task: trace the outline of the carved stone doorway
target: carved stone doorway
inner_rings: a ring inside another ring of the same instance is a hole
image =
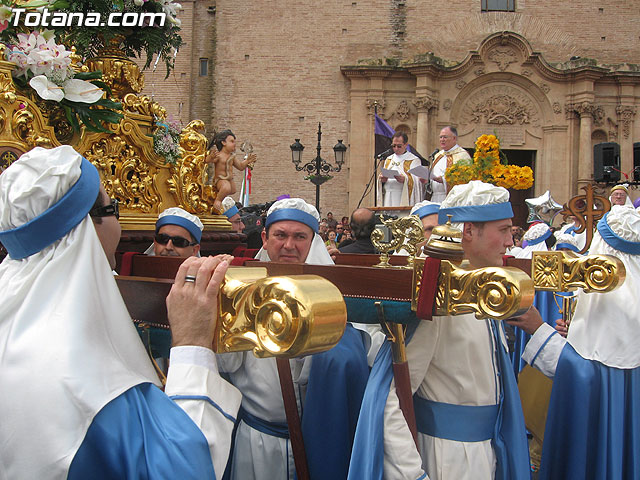
[[[526,230],[528,226],[527,221],[528,213],[528,209],[524,200],[534,197],[534,186],[526,190],[518,190],[510,189],[510,198],[514,213],[513,224],[523,227]],[[511,150],[507,149],[502,151],[506,154],[509,165],[528,166],[534,171],[534,179],[535,177],[535,170],[536,150]]]

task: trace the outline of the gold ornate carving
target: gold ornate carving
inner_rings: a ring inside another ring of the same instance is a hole
[[[115,96],[122,99],[127,93],[139,93],[144,87],[144,78],[137,64],[125,56],[119,48],[121,39],[114,37],[109,48],[102,50],[97,57],[88,59],[86,65],[90,71],[102,70],[102,79],[112,90]]]
[[[155,117],[165,119],[166,117],[166,109],[159,104],[155,102],[148,96],[140,96],[130,93],[125,95],[122,100],[123,110],[127,112],[148,116],[152,118]]]
[[[127,210],[145,213],[154,213],[160,201],[160,194],[157,187],[157,169],[143,160],[133,145],[128,144],[123,138],[117,135],[110,135],[96,141],[83,155],[98,168],[106,190],[109,195],[118,199]]]
[[[587,293],[598,292],[602,293],[611,291],[623,284],[626,274],[625,266],[618,258],[607,255],[590,255],[581,257],[571,252],[533,252],[532,265],[532,276],[536,290],[559,291],[571,291],[581,288]]]
[[[381,252],[380,258],[380,262],[373,266],[379,268],[390,268],[392,267],[389,261],[389,254],[399,248],[402,244],[402,239],[398,236],[391,235],[390,242],[384,242],[385,233],[383,229],[377,228],[371,233],[370,239],[377,250]],[[394,221],[382,218],[382,223],[390,229]]]
[[[514,51],[510,48],[506,47],[500,47],[492,50],[489,54],[487,58],[491,61],[497,64],[500,71],[505,71],[511,63],[517,62],[517,56]]]
[[[212,205],[218,193],[210,186],[204,184],[205,166],[204,160],[207,152],[207,140],[203,133],[205,128],[203,122],[195,119],[184,128],[180,140],[180,145],[183,152],[182,161],[170,166],[171,176],[168,180],[169,190],[173,195],[179,205],[196,214],[209,214],[213,213]]]
[[[371,239],[374,246],[382,253],[380,256],[380,263],[373,266],[379,268],[391,268],[389,261],[389,254],[394,251],[404,248],[409,254],[411,259],[417,251],[417,245],[424,240],[423,229],[421,221],[415,216],[410,215],[395,220],[389,219],[382,219],[382,222],[389,230],[391,238],[389,242],[383,242],[385,234],[383,229],[376,228],[371,235]],[[413,264],[411,260],[406,268],[413,268]]]
[[[28,146],[27,150],[37,146],[48,148],[52,146],[50,138],[39,135],[34,125],[35,117],[34,113],[27,108],[19,108],[14,111],[11,128],[17,138],[24,142]]]
[[[233,268],[228,270],[219,294],[219,316],[213,348],[218,353],[252,350],[257,357],[261,358],[274,356],[288,358],[325,351],[337,344],[344,332],[347,316],[346,307],[341,293],[331,282],[319,276],[307,275],[284,277],[266,277],[267,273],[265,268]]]
[[[477,318],[493,318],[502,320],[525,313],[533,303],[534,291],[533,282],[530,277],[520,270],[512,267],[490,267],[475,269],[469,269],[468,264],[459,266],[447,260],[442,259],[435,301],[435,314],[439,316],[474,313]],[[416,303],[422,280],[421,275],[414,275],[415,282],[412,303],[412,309]],[[421,272],[424,267],[424,259],[417,258],[414,272]]]

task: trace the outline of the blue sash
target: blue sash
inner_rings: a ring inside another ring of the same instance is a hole
[[[476,406],[458,405],[432,401],[422,398],[415,394],[413,398],[418,432],[435,437],[464,442],[478,442],[492,439],[499,409],[499,405]]]
[[[253,415],[241,408],[237,417],[252,428],[268,435],[280,438],[289,439],[289,432],[287,423],[275,422],[270,422]]]

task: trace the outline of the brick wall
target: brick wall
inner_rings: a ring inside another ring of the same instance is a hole
[[[558,2],[554,0],[516,0],[516,13],[480,13],[480,0],[452,0],[445,2],[410,0],[330,0],[325,2],[274,0],[182,1],[183,38],[186,43],[177,56],[175,70],[166,81],[160,65],[155,73],[147,73],[145,94],[151,94],[184,124],[195,118],[203,119],[209,128],[232,128],[240,142],[249,139],[259,157],[254,171],[253,202],[265,202],[285,192],[315,202],[315,187],[293,168],[289,146],[298,137],[305,146],[303,162],[315,158],[317,125],[322,122],[322,158],[333,161],[333,146],[340,137],[348,146],[349,118],[349,82],[340,72],[340,65],[352,65],[361,59],[407,58],[430,51],[445,59],[459,62],[485,38],[496,31],[510,30],[523,36],[550,62],[564,62],[574,55],[593,58],[603,63],[639,62],[640,2],[588,1]],[[321,188],[321,207],[324,213],[331,209],[337,215],[348,214],[347,167]],[[198,75],[200,58],[210,58],[209,76]],[[349,194],[359,199],[367,179],[363,178]],[[240,171],[234,175],[239,186]]]

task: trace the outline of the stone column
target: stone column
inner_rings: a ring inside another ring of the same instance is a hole
[[[594,105],[590,102],[585,101],[574,106],[575,110],[580,116],[579,148],[578,165],[578,184],[586,180],[591,180],[593,176],[593,152],[591,142],[593,115]]]
[[[419,97],[414,100],[413,103],[417,110],[417,120],[416,149],[425,157],[430,154],[429,141],[430,128],[429,121],[430,110],[437,107],[437,101],[428,97]]]

